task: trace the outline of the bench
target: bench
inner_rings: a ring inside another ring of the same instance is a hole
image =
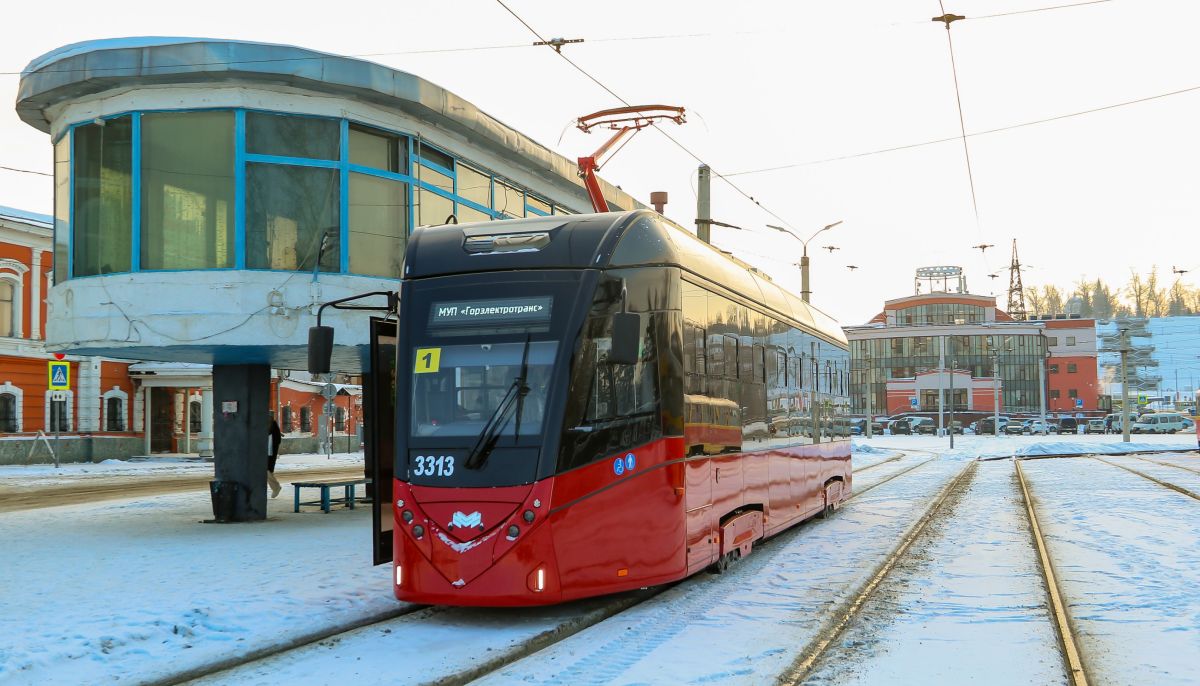
[[[365,478],[345,480],[329,481],[291,482],[294,488],[294,512],[299,513],[301,505],[319,505],[324,512],[329,513],[331,506],[330,490],[339,487],[344,489],[342,498],[337,499],[349,509],[355,509],[355,486],[367,484],[372,480]],[[300,495],[302,488],[320,488],[320,499],[301,502]]]

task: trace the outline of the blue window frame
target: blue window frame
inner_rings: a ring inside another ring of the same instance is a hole
[[[404,201],[409,208],[416,208],[418,193],[429,193],[447,201],[454,214],[466,213],[472,221],[484,218],[495,220],[515,216],[518,207],[522,216],[546,216],[573,213],[560,205],[537,196],[530,190],[411,136],[346,119],[238,108],[207,108],[234,113],[234,193],[233,198],[234,250],[232,269],[247,270],[247,170],[251,164],[333,169],[337,177],[339,254],[335,273],[350,274],[350,181],[352,172],[405,183]],[[249,151],[247,147],[247,113],[262,119],[262,114],[305,118],[334,122],[337,127],[337,156],[325,153],[326,159]],[[132,127],[130,178],[131,194],[129,225],[130,271],[141,271],[144,181],[142,177],[142,111],[124,111],[102,117],[104,121],[127,117]],[[74,277],[77,166],[74,152],[76,128],[97,123],[94,119],[69,125],[60,136],[70,153],[61,170],[69,176],[62,184],[69,200],[63,208],[66,220],[65,268],[56,268],[56,282]],[[374,130],[397,139],[399,150],[398,171],[351,163],[349,139],[351,127],[363,130]],[[409,210],[405,217],[404,235],[408,235],[419,222],[418,212]],[[206,111],[202,107],[176,110],[147,110],[146,113]],[[473,192],[461,185],[469,174]],[[422,169],[435,173],[434,178],[422,178]],[[478,192],[481,182],[489,186],[484,194]],[[523,199],[518,203],[512,202],[518,195]]]

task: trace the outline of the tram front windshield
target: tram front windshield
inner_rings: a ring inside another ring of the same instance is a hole
[[[493,418],[504,423],[495,434],[502,438],[534,437],[540,435],[546,412],[547,394],[558,342],[545,340],[497,343],[484,342],[424,348],[418,347],[415,351],[411,409],[411,433],[417,437],[468,437],[473,440]],[[505,413],[501,408],[507,402],[512,408]]]

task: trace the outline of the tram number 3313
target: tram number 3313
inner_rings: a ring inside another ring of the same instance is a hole
[[[452,475],[454,471],[455,456],[452,455],[428,456],[419,455],[415,457],[415,466],[413,474],[417,476],[432,476],[447,477]]]

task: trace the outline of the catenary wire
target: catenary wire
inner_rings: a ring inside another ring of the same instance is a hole
[[[955,54],[951,33],[951,23],[947,20],[945,27],[956,98],[957,110],[960,123],[961,140],[964,152],[965,162],[977,232],[982,236],[977,198],[970,155],[958,77],[957,72]],[[946,15],[943,0],[938,0],[943,16]]]
[[[657,124],[652,124],[654,128],[685,153],[696,161],[709,167],[713,174],[719,178],[741,195],[749,200],[768,214],[786,226],[791,227],[789,222],[771,210],[716,170]],[[633,107],[630,103],[560,51],[556,50],[556,54],[578,71],[606,92],[628,107]],[[495,0],[502,7],[542,42],[547,42],[545,38],[502,0]]]

